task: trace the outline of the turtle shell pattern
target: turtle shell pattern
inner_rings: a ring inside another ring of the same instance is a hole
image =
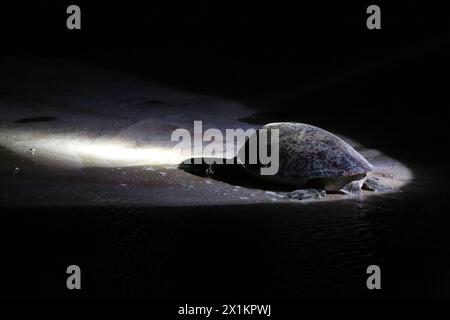
[[[279,169],[276,176],[283,178],[319,178],[351,176],[371,171],[373,167],[366,159],[351,146],[335,135],[323,129],[310,125],[299,123],[284,122],[286,123],[274,123],[264,126],[263,129],[279,129]],[[271,150],[269,145],[267,150]],[[268,142],[270,145],[270,138]]]

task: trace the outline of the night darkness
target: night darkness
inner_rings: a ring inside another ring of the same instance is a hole
[[[366,29],[367,9],[371,2],[348,4],[344,2],[252,5],[223,3],[188,5],[125,2],[96,4],[77,0],[82,12],[82,30],[66,30],[67,1],[0,5],[0,133],[0,171],[0,236],[2,284],[0,294],[1,298],[46,298],[71,299],[130,298],[177,301],[167,307],[176,312],[178,304],[272,303],[279,300],[328,299],[448,299],[450,295],[450,269],[448,137],[448,106],[450,21],[448,11],[428,2],[380,3],[382,30]],[[361,150],[374,150],[408,169],[414,178],[399,191],[378,196],[303,204],[286,201],[268,201],[262,198],[279,191],[265,185],[253,200],[249,195],[256,188],[236,180],[214,181],[203,189],[205,178],[146,163],[146,169],[134,162],[131,167],[109,159],[87,166],[72,163],[55,154],[68,139],[131,139],[139,147],[148,145],[141,132],[152,135],[195,118],[225,127],[231,123],[248,127],[283,121],[309,123],[357,142]],[[366,267],[373,264],[381,266],[382,290],[366,289]],[[66,268],[75,263],[82,269],[82,290],[68,290]],[[221,197],[209,194],[216,186],[225,188]],[[46,138],[35,146],[31,146],[40,133]],[[33,270],[33,286],[25,275]],[[64,160],[76,169],[58,165]],[[44,142],[54,138],[51,150]],[[229,198],[227,191],[240,193]]]

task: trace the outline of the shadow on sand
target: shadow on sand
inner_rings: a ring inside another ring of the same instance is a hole
[[[202,158],[194,158],[188,159],[178,165],[178,168],[191,174],[202,177],[206,177],[233,185],[249,188],[276,191],[291,191],[292,187],[260,179],[248,172],[246,168],[242,165],[237,163],[236,158],[234,158],[232,164],[226,164],[225,159],[222,159],[223,164],[217,163],[213,163],[212,158]]]

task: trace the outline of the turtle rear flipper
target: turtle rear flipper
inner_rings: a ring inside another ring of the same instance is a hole
[[[379,182],[379,180],[375,178],[369,178],[371,177],[367,178],[362,186],[363,189],[366,190],[377,192],[387,192],[392,190],[392,188]]]

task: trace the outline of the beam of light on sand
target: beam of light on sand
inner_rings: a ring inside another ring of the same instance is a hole
[[[176,151],[170,148],[154,147],[133,147],[124,143],[100,142],[85,142],[81,143],[68,144],[70,149],[83,159],[87,160],[88,163],[109,163],[113,165],[120,165],[124,166],[137,165],[153,165],[178,164],[185,159]]]
[[[54,134],[30,132],[16,132],[2,135],[1,144],[15,152],[24,156],[30,158],[39,163],[67,167],[119,167],[149,165],[176,165],[189,158],[189,154],[185,155],[181,150],[178,150],[169,145],[138,145],[134,142],[126,141],[124,139],[112,138],[93,138],[72,134]],[[29,150],[33,150],[32,155]]]

